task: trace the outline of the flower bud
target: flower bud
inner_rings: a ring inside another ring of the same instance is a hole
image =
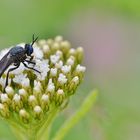
[[[34,108],[38,103],[36,97],[34,95],[30,95],[28,99],[28,103],[31,108]]]
[[[58,89],[56,93],[55,100],[55,104],[58,106],[62,104],[64,99],[65,99],[64,91],[62,89]]]
[[[21,98],[19,94],[15,94],[12,101],[12,106],[14,111],[19,111],[23,106],[23,102],[22,104]]]
[[[55,42],[60,43],[63,41],[63,37],[59,35],[60,36],[56,36],[55,38]]]
[[[19,115],[21,119],[24,123],[29,123],[29,113],[26,113],[28,112],[24,109],[20,109],[19,111]]]
[[[33,111],[34,111],[35,120],[36,119],[41,119],[42,114],[43,116],[43,111],[41,107],[37,105],[38,106],[35,106]]]
[[[14,94],[14,91],[12,87],[8,86],[5,88],[5,90],[9,98],[12,99]]]
[[[0,94],[1,102],[4,104],[10,105],[11,101],[7,94]]]
[[[70,81],[70,83],[68,87],[68,90],[69,92],[68,91],[69,95],[73,94],[79,83],[79,78],[80,77],[76,76]]]
[[[22,88],[23,89],[19,89],[19,94],[23,102],[26,102],[28,98],[28,95],[26,90]]]
[[[76,50],[76,54],[78,63],[82,63],[81,62],[83,58],[83,54],[84,52],[82,47],[78,47]]]
[[[68,50],[69,52],[70,46],[71,48],[70,42],[66,41],[62,41],[60,44],[60,48],[64,54],[67,54]]]
[[[49,107],[49,96],[45,94],[43,94],[40,101],[40,105],[43,110],[48,111]]]
[[[0,104],[0,115],[5,118],[8,118],[10,116],[9,111],[9,110],[6,105],[2,104],[1,102]]]

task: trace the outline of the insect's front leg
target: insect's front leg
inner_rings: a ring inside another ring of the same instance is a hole
[[[26,68],[31,69],[39,73],[41,73],[41,72],[32,67],[29,67],[26,63],[22,62]]]
[[[35,65],[36,63],[32,61],[28,60],[24,60],[24,61],[32,64]]]

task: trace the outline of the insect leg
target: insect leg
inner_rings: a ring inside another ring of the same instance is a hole
[[[27,62],[35,65],[36,63],[29,60],[23,60]]]
[[[32,67],[30,67],[26,64],[23,62],[21,63],[25,64],[23,65],[29,69],[31,69],[39,73],[41,73],[41,72],[37,70]]]
[[[9,69],[7,73],[5,86],[4,89],[4,91],[7,85],[8,85],[8,81],[9,73],[14,70],[18,68],[19,67],[19,63],[16,67],[12,68]]]

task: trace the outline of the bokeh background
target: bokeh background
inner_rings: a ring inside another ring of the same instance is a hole
[[[71,98],[71,102],[68,107],[57,119],[54,123],[52,135],[58,130],[60,125],[78,108],[91,89],[95,88],[99,88],[99,95],[97,103],[84,119],[73,128],[65,138],[65,140],[70,140],[74,139],[81,140],[140,140],[140,1],[136,0],[60,0],[0,0],[0,49],[22,42],[30,42],[33,33],[41,38],[47,38],[54,37],[57,35],[63,35],[65,39],[71,40],[73,47],[83,46],[85,51],[85,56],[84,63],[87,68],[85,80],[79,89],[76,95]],[[5,122],[0,121],[0,140],[15,140],[15,139]]]

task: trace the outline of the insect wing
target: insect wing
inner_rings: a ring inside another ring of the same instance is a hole
[[[9,66],[9,65],[13,63],[13,60],[10,56],[9,51],[8,53],[4,55],[4,56],[0,61],[0,78],[4,72]]]

